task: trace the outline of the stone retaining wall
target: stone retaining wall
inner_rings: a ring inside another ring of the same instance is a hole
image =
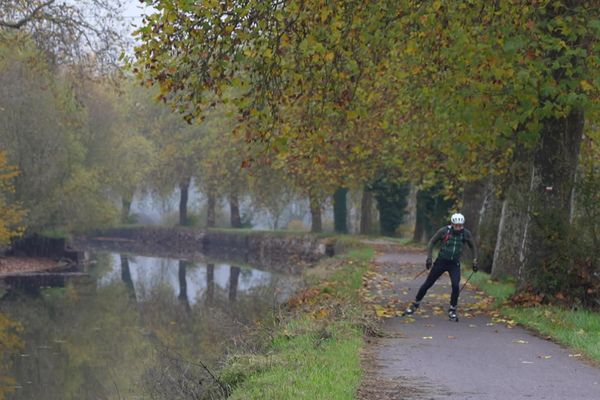
[[[143,227],[139,228],[125,228],[100,231],[83,239],[74,242],[79,245],[90,244],[95,247],[103,247],[107,249],[133,252],[158,256],[195,259],[208,259],[213,258],[226,261],[233,261],[283,272],[299,272],[304,266],[312,264],[324,256],[333,254],[333,247],[324,240],[308,234],[282,234],[270,232],[260,232],[213,230],[204,231],[187,228],[168,228]]]

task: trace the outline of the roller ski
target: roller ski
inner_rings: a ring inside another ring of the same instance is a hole
[[[456,308],[450,307],[450,309],[448,311],[448,316],[450,321],[459,322],[459,319],[456,313]]]
[[[413,302],[406,308],[402,314],[402,316],[409,316],[413,315],[416,311],[418,309],[419,305],[418,303]]]

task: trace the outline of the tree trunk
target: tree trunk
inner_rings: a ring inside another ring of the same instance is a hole
[[[233,302],[234,301],[236,300],[237,296],[239,277],[241,270],[239,267],[235,266],[231,266],[230,268],[229,291],[229,301]]]
[[[230,223],[232,228],[241,228],[242,226],[239,207],[239,203],[238,194],[234,192],[230,194],[229,203],[230,201]]]
[[[135,300],[136,299],[136,295],[134,286],[131,275],[129,263],[127,256],[123,255],[120,255],[121,271],[121,278],[123,282],[127,288],[131,298]]]
[[[523,249],[523,272],[520,276],[520,288],[529,282],[544,292],[557,292],[566,277],[571,261],[569,255],[570,245],[569,240],[571,215],[575,178],[584,123],[584,112],[574,108],[567,117],[544,120],[540,143],[536,149],[534,160],[534,172],[537,179],[532,180],[531,225],[528,237]]]
[[[131,211],[132,198],[130,197],[122,197],[121,223],[128,223],[129,219],[130,209]]]
[[[179,215],[179,225],[183,226],[187,225],[188,221],[187,214],[187,209],[189,192],[190,178],[185,178],[180,184],[180,192]]]
[[[404,219],[404,223],[408,229],[409,232],[413,232],[413,237],[416,223],[416,218],[417,196],[418,191],[417,187],[411,184],[410,187],[410,191],[408,197],[408,202],[406,207],[406,211]]]
[[[179,296],[178,295],[179,300],[186,310],[186,311],[190,311],[190,307],[187,290],[187,282],[186,278],[187,262],[182,260],[179,261],[178,275],[179,285],[180,289]]]
[[[529,227],[530,192],[534,184],[533,166],[529,152],[522,151],[517,157],[511,169],[511,182],[503,198],[498,230],[498,234],[493,258],[492,273],[492,278],[518,277],[522,262],[524,245]]]
[[[426,199],[423,191],[419,190],[417,193],[416,211],[415,226],[413,236],[413,242],[419,243],[425,241],[426,207],[425,203]]]
[[[363,190],[361,202],[361,209],[360,230],[360,234],[367,235],[373,233],[372,223],[373,217],[372,213],[373,205],[373,194],[365,188]]]
[[[207,264],[206,275],[206,282],[207,286],[206,293],[206,301],[208,305],[212,305],[214,301],[214,292],[215,288],[214,273],[214,264]]]
[[[417,194],[417,206],[415,227],[415,231],[413,235],[413,240],[419,242],[428,241],[431,236],[442,226],[449,223],[448,216],[452,202],[443,198],[439,193],[440,187],[435,187],[425,190],[420,190]]]
[[[215,227],[216,221],[216,195],[214,191],[213,190],[209,190],[207,194],[207,220],[206,225],[208,228]]]
[[[347,205],[347,197],[348,189],[344,188],[338,188],[335,192],[333,197],[334,217],[334,226],[335,232],[340,233],[348,233],[347,218],[348,218]]]
[[[479,266],[482,271],[490,273],[492,270],[494,252],[498,235],[498,229],[502,206],[502,202],[498,197],[496,193],[494,183],[492,179],[488,178],[485,187],[482,205],[480,212],[480,220],[478,226],[478,233],[479,239],[477,243],[479,252],[478,258]]]
[[[310,195],[309,198],[310,203],[311,221],[311,232],[318,233],[322,232],[321,208],[320,202],[318,200],[315,195]]]
[[[475,241],[479,243],[479,225],[481,218],[481,212],[485,194],[487,180],[483,179],[477,181],[466,183],[463,194],[463,206],[461,211],[465,218],[465,225],[471,232]]]

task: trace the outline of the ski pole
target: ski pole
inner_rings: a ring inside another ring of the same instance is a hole
[[[414,280],[416,279],[424,273],[428,271],[428,269],[424,269],[424,270],[417,274],[413,279]]]
[[[475,271],[471,272],[471,273],[466,281],[463,285],[459,292],[460,293],[462,293],[463,290],[466,285],[469,281],[473,275]]]

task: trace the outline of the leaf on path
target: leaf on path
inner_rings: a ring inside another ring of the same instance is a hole
[[[524,340],[518,339],[520,340],[514,340],[511,342],[515,343],[522,344],[526,344],[529,342]]]
[[[535,364],[533,362],[529,361],[523,361],[520,363],[527,364]]]
[[[431,340],[434,338],[431,336],[424,336],[423,339],[426,340]]]
[[[495,326],[495,323],[487,323],[486,326]]]
[[[553,357],[550,355],[538,355],[538,358],[545,359],[549,359]]]
[[[574,358],[582,357],[582,354],[578,353],[576,354],[569,354],[569,357]]]
[[[448,339],[453,340],[458,338],[455,336],[448,336]]]
[[[468,327],[471,328],[475,328],[478,326],[474,324],[469,324]]]

